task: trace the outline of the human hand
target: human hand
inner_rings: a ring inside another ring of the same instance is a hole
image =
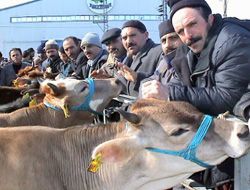
[[[153,98],[165,100],[168,100],[169,96],[169,91],[167,86],[162,85],[159,81],[155,80],[150,80],[152,81],[148,81],[142,84],[141,89],[141,98]]]
[[[92,71],[93,72],[89,75],[93,78],[100,79],[105,79],[113,77],[111,76],[102,69],[98,69],[100,70],[96,70]]]
[[[117,67],[119,68],[118,74],[122,75],[125,79],[129,81],[134,82],[137,80],[137,73],[126,65],[125,65],[121,63],[117,63]]]

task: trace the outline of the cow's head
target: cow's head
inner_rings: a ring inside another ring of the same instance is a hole
[[[204,117],[198,110],[189,104],[184,102],[167,102],[159,100],[147,99],[136,102],[131,108],[132,114],[125,114],[125,118],[129,118],[124,131],[119,137],[103,143],[96,147],[93,152],[92,157],[94,161],[96,157],[104,163],[115,164],[115,167],[120,168],[131,174],[135,182],[133,189],[160,189],[172,187],[195,172],[205,169],[201,166],[191,161],[178,156],[150,151],[148,147],[157,148],[163,150],[179,151],[184,149],[189,145],[196,133]],[[196,151],[196,157],[209,165],[215,165],[220,163],[228,157],[239,157],[246,153],[250,145],[249,130],[248,126],[240,123],[229,121],[214,119],[210,127],[203,140],[199,145]]]
[[[92,80],[94,79],[84,80],[79,80],[67,78],[68,79],[61,79],[54,81],[50,80],[46,80],[42,83],[40,88],[41,92],[45,93],[46,95],[44,99],[44,103],[49,104],[56,107],[63,108],[66,117],[69,110],[89,111],[91,110],[95,112],[100,112],[107,106],[111,99],[119,95],[122,89],[122,84],[118,80],[114,79]]]

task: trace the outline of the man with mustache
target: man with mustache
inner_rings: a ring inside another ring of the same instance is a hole
[[[150,85],[150,91],[143,94],[142,97],[147,98],[156,98],[174,101],[185,101],[189,102],[206,114],[215,115],[229,111],[232,113],[235,104],[248,89],[250,78],[248,73],[250,68],[250,26],[249,22],[244,21],[234,18],[223,18],[218,14],[212,14],[211,9],[205,0],[169,0],[168,4],[170,8],[170,18],[176,32],[180,38],[188,47],[183,46],[177,49],[176,55],[173,61],[179,65],[185,64],[188,65],[188,69],[177,68],[178,72],[165,86],[157,81],[153,81]],[[207,173],[211,173],[212,178],[201,179],[201,182],[205,182],[212,186],[217,182],[228,177],[225,173],[222,173],[214,168]],[[229,165],[225,163],[217,167],[224,172],[233,176],[233,162]],[[184,81],[184,74],[190,76]],[[231,162],[229,159],[225,162]]]
[[[93,71],[101,68],[101,67],[107,60],[108,56],[108,52],[104,49],[103,50],[102,45],[99,37],[98,34],[89,32],[85,34],[81,42],[81,46],[80,46],[83,51],[85,55],[88,60],[86,66],[85,64],[82,68],[83,77],[86,78],[90,77],[92,72]]]
[[[137,20],[131,20],[124,23],[122,27],[122,33],[121,31],[122,41],[123,45],[127,52],[127,57],[129,57],[133,60],[130,66],[125,65],[127,64],[118,63],[119,70],[119,74],[123,76],[125,80],[122,79],[126,87],[126,92],[128,95],[137,97],[139,89],[140,83],[142,80],[152,75],[153,74],[161,59],[162,50],[160,45],[154,43],[149,37],[149,35],[145,26],[143,23]]]
[[[188,101],[206,114],[216,115],[228,111],[232,112],[233,108],[236,103],[247,89],[250,80],[248,72],[250,68],[250,33],[245,23],[237,19],[229,18],[222,18],[220,14],[211,15],[211,9],[205,0],[169,0],[170,12],[170,18],[176,32],[180,38],[188,47],[183,46],[178,48],[174,61],[180,64],[188,64],[188,69],[179,73],[185,73],[189,76],[189,81],[183,81],[183,76],[180,74],[176,74],[167,85],[163,85],[155,81],[151,86],[152,91],[144,94],[143,97],[148,97],[164,99]]]
[[[54,39],[50,39],[45,43],[45,47],[44,48],[47,58],[42,64],[42,70],[45,71],[49,68],[50,68],[52,74],[56,76],[59,72],[60,70],[60,66],[62,62],[59,56],[58,51],[59,47],[57,43]]]
[[[175,32],[171,22],[171,20],[167,20],[162,22],[159,24],[159,35],[161,42],[161,46],[163,51],[162,56],[163,57],[159,65],[152,76],[149,77],[142,81],[140,93],[144,94],[150,91],[150,85],[146,85],[151,82],[149,81],[155,80],[160,81],[162,85],[163,84],[167,84],[171,78],[174,73],[174,69],[172,63],[173,58],[175,57],[176,49],[183,44],[179,37]]]

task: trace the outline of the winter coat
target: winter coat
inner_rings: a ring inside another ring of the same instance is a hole
[[[233,18],[231,19],[222,19],[220,15],[215,15],[215,21],[208,34],[208,35],[205,47],[198,57],[190,50],[184,47],[180,47],[175,57],[185,57],[183,62],[188,64],[188,70],[175,75],[170,81],[168,85],[169,95],[170,100],[188,101],[206,114],[216,115],[228,111],[232,112],[233,108],[236,103],[247,90],[248,85],[250,81],[249,73],[250,67],[250,31],[245,27],[245,23]],[[188,73],[189,77],[189,84],[183,84],[182,75],[181,73]]]

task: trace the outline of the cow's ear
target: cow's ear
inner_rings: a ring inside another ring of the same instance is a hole
[[[101,160],[104,164],[105,162],[114,163],[123,163],[128,161],[136,152],[136,151],[139,147],[135,137],[128,137],[126,138],[111,140],[101,144],[95,148],[92,155],[92,159],[94,159],[98,156],[100,156]]]

